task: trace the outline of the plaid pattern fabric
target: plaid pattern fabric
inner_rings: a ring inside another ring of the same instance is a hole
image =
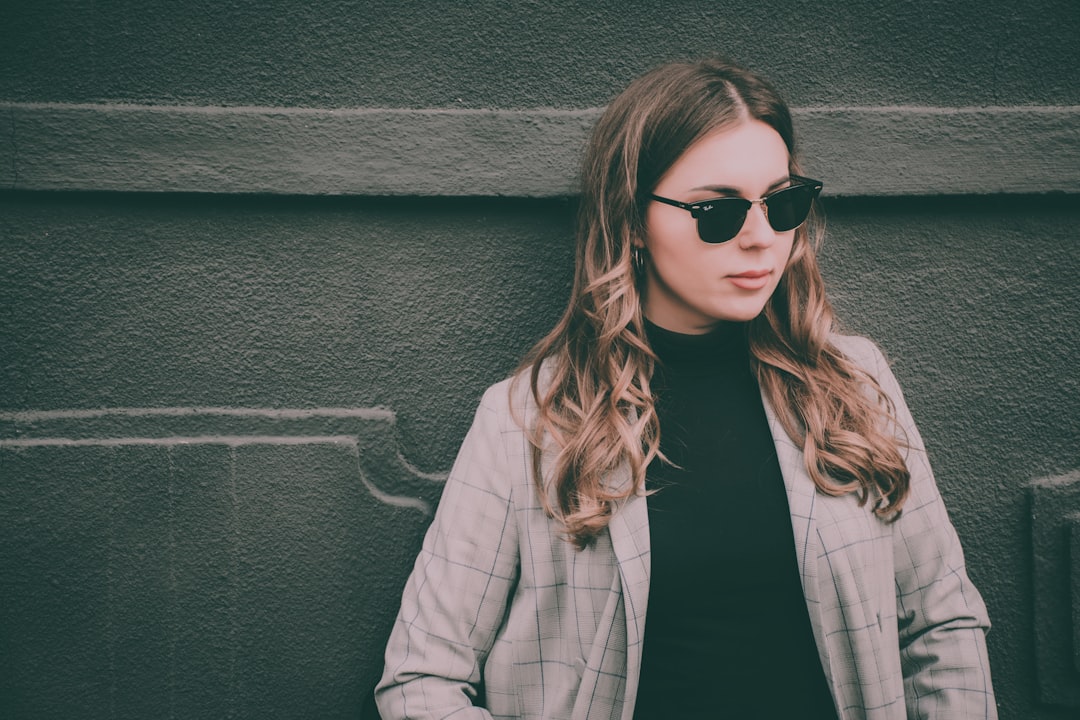
[[[402,605],[386,651],[386,666],[376,696],[383,718],[518,718],[631,719],[640,667],[649,585],[649,530],[645,498],[633,497],[615,512],[607,533],[592,548],[579,552],[559,537],[560,528],[543,512],[532,481],[528,441],[512,417],[531,413],[526,387],[510,398],[508,380],[487,391],[445,486],[441,501],[403,595]],[[818,493],[804,468],[802,454],[785,435],[767,401],[766,408],[788,494],[798,561],[815,640],[840,716],[843,720],[910,718],[996,718],[984,636],[989,624],[983,601],[967,577],[960,545],[941,501],[921,441],[892,373],[875,345],[863,338],[837,337],[839,349],[874,375],[896,404],[898,431],[908,441],[912,491],[900,521],[886,525],[850,496],[832,497]],[[612,482],[630,482],[627,473]]]

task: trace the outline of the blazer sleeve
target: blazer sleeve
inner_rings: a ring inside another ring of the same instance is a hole
[[[878,382],[894,404],[897,434],[911,475],[911,492],[893,529],[899,641],[908,718],[997,718],[997,711],[992,686],[985,637],[990,625],[984,601],[967,576],[960,541],[949,519],[929,465],[925,448],[896,380],[880,350],[873,346]]]
[[[494,387],[485,395],[446,482],[440,503],[404,590],[401,607],[386,648],[384,675],[374,691],[382,719],[403,718],[422,719],[452,716],[458,720],[490,718],[488,711],[472,705],[481,687],[483,663],[500,626],[519,571],[517,537],[501,427],[508,415],[507,395]]]

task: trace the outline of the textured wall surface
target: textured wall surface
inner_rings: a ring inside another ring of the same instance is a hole
[[[314,110],[306,109],[165,107],[148,105],[0,103],[0,117],[8,116],[8,134],[0,139],[0,187],[16,190],[44,190],[247,194],[564,197],[577,192],[578,166],[588,133],[602,110]],[[823,108],[794,110],[805,172],[826,180],[831,196],[870,196],[1068,192],[1080,185],[1080,105],[1000,108]]]
[[[311,657],[347,658],[360,684],[374,677],[381,638],[394,609],[377,578],[403,579],[423,523],[393,521],[402,510],[376,503],[351,470],[335,474],[333,462],[350,462],[349,446],[311,444],[262,449],[250,442],[236,450],[205,439],[204,448],[123,444],[114,438],[239,434],[234,425],[202,414],[179,427],[143,420],[136,430],[90,417],[61,424],[64,409],[192,406],[393,408],[398,416],[395,445],[412,462],[430,471],[447,469],[484,386],[510,371],[518,357],[554,320],[568,288],[570,205],[561,201],[436,202],[419,218],[408,202],[312,199],[221,201],[211,197],[167,198],[7,195],[0,204],[4,263],[0,283],[5,360],[1,382],[7,437],[27,441],[3,446],[6,569],[17,602],[4,602],[3,622],[16,649],[38,648],[38,654],[6,653],[10,682],[29,695],[54,681],[74,694],[88,671],[75,657],[57,668],[40,648],[62,651],[74,636],[106,643],[162,685],[181,711],[190,692],[183,678],[210,672],[213,699],[265,711],[251,693],[301,650],[260,646],[287,641],[264,617],[229,626],[234,614],[265,604],[251,578],[221,567],[215,584],[188,570],[189,593],[244,589],[201,610],[169,578],[198,556],[220,564],[242,551],[263,564],[264,578],[303,586],[324,579],[326,561],[348,570],[335,586],[343,602],[312,606],[301,592],[274,600],[279,616],[318,624]],[[996,624],[989,643],[1003,707],[1030,712],[1034,675],[1025,480],[1080,467],[1080,395],[1073,354],[1080,345],[1080,255],[1072,242],[1080,210],[1067,198],[845,200],[829,206],[830,237],[821,257],[838,311],[852,330],[876,337],[891,357],[925,437],[945,496]],[[261,464],[258,481],[239,497],[226,494],[229,452]],[[416,482],[387,462],[373,469],[374,483],[390,495],[417,496]],[[234,629],[204,646],[175,627],[184,618]],[[110,640],[111,616],[117,603],[134,613],[134,629]],[[341,673],[314,662],[300,673],[341,689]],[[27,439],[87,437],[98,441],[74,446],[36,445]],[[227,678],[212,673],[239,649],[246,663]],[[144,667],[138,654],[172,646],[171,660]],[[236,507],[264,523],[234,536]],[[55,587],[66,600],[40,605],[42,587]],[[277,555],[289,548],[308,557],[281,563]],[[155,565],[162,586],[136,571]],[[170,499],[187,482],[195,498]],[[84,616],[66,617],[73,596]],[[283,708],[307,696],[294,688]],[[88,600],[94,586],[114,594]],[[119,664],[111,671],[123,680],[130,670]],[[68,542],[91,550],[73,557]],[[182,541],[160,546],[166,531]],[[318,427],[307,435],[338,434]],[[341,434],[364,438],[363,428]]]
[[[1068,595],[1080,574],[1069,532],[1080,537],[1080,373],[1080,251],[1078,243],[1080,4],[1069,0],[816,4],[725,2],[494,2],[150,3],[15,0],[0,6],[0,577],[0,717],[362,717],[401,588],[441,484],[484,388],[509,373],[527,348],[553,325],[567,297],[572,268],[572,161],[590,117],[633,76],[662,60],[724,51],[771,76],[802,114],[807,166],[824,175],[829,226],[821,261],[835,306],[849,329],[875,338],[894,362],[995,626],[988,639],[1002,718],[1074,718],[1080,602]]]
[[[8,0],[10,22],[0,23],[0,53],[6,70],[0,78],[0,99],[31,101],[306,107],[584,108],[602,105],[629,80],[649,67],[672,58],[724,52],[771,76],[793,105],[943,105],[1080,104],[1080,90],[1067,69],[1080,65],[1080,7],[1072,0],[910,0],[883,5],[873,0],[815,3],[686,0],[670,3],[612,0],[397,2],[393,0],[326,0],[316,3],[194,0],[180,4],[135,1]]]
[[[553,324],[568,294],[572,268],[571,216],[567,202],[424,200],[421,213],[410,200],[284,199],[220,199],[209,197],[32,194],[3,196],[0,227],[5,262],[0,269],[0,306],[9,309],[0,318],[5,356],[0,392],[4,409],[49,409],[152,406],[387,407],[397,412],[406,458],[429,470],[447,470],[483,388],[510,372],[525,350]]]
[[[406,466],[396,454],[391,413],[326,409],[290,412],[160,408],[153,411],[43,412],[0,415],[6,438],[0,441],[0,514],[5,552],[0,557],[6,592],[0,622],[4,630],[4,656],[0,692],[6,717],[355,717],[382,666],[369,648],[381,644],[390,627],[384,608],[396,604],[415,549],[400,538],[415,537],[426,527],[440,484]],[[373,479],[406,494],[383,493]]]

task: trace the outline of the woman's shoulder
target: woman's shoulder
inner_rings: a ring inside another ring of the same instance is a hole
[[[903,424],[913,427],[913,422],[908,414],[902,390],[892,369],[891,363],[886,355],[874,341],[863,336],[834,334],[830,339],[834,347],[849,360],[869,376],[890,401],[894,408],[900,411],[897,417]]]
[[[527,368],[517,370],[511,375],[493,384],[485,390],[479,403],[478,414],[488,414],[496,418],[499,425],[505,430],[520,430],[528,425],[530,420],[535,417],[537,406],[532,389],[531,368]],[[537,382],[538,390],[542,393],[547,383],[547,374],[542,366]]]
[[[872,340],[864,336],[835,333],[830,336],[830,343],[845,357],[857,365],[876,379],[882,371],[888,369],[888,364],[884,354],[878,345]]]
[[[515,369],[513,374],[488,387],[482,397],[481,406],[500,411],[506,411],[515,416],[530,414],[536,410],[536,402],[533,390],[533,365]],[[552,369],[549,362],[543,362],[536,371],[536,391],[542,394],[551,383]]]

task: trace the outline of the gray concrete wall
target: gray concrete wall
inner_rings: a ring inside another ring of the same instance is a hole
[[[637,73],[666,59],[722,50],[771,76],[798,109],[808,167],[825,180],[829,235],[821,260],[834,301],[848,328],[874,337],[893,359],[995,625],[989,640],[1002,718],[1072,718],[1080,702],[1080,603],[1069,592],[1080,572],[1068,549],[1080,532],[1080,412],[1080,252],[1078,244],[1080,6],[1071,1],[788,4],[784,3],[317,3],[16,2],[0,7],[0,578],[0,715],[7,717],[356,717],[375,678],[400,588],[477,400],[557,318],[571,275],[574,161],[595,111]]]
[[[181,5],[116,0],[102,2],[10,0],[0,37],[5,63],[0,98],[36,102],[122,102],[208,106],[472,108],[597,107],[638,73],[670,58],[725,52],[771,76],[793,105],[900,105],[959,106],[1079,104],[1080,92],[1068,69],[1080,64],[1076,39],[1077,7],[1071,0],[1036,0],[1020,3],[997,0],[923,0],[883,4],[872,0],[808,3],[756,2],[744,0],[656,2],[605,0],[395,2],[391,0],[325,0],[315,3],[192,0]]]

